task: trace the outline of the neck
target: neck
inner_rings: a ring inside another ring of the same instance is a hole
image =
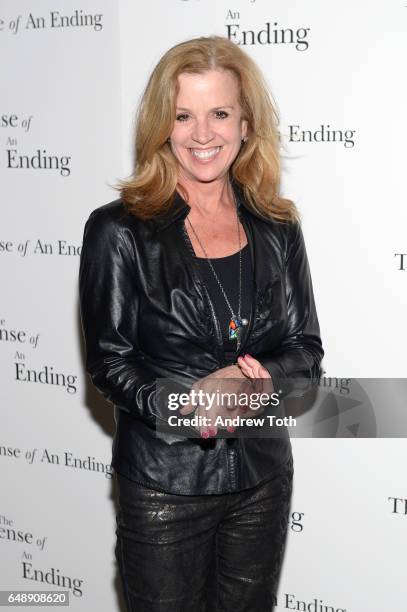
[[[233,190],[227,176],[220,179],[206,183],[192,180],[185,177],[180,177],[178,183],[185,188],[188,194],[188,203],[194,211],[194,209],[204,214],[212,215],[221,208],[229,208],[235,206],[234,201]]]

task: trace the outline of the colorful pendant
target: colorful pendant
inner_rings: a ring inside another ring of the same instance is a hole
[[[228,332],[229,330],[229,339],[238,339],[239,332],[241,327],[242,327],[248,323],[247,319],[241,319],[237,317],[232,317],[229,323]]]

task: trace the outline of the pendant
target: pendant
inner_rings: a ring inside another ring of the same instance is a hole
[[[232,317],[229,323],[228,329],[229,333],[229,339],[238,339],[240,331],[241,331],[240,328],[248,324],[248,320],[244,318],[239,318],[235,316],[233,317]]]

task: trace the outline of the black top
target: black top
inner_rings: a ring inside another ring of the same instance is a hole
[[[237,351],[237,339],[229,339],[228,327],[232,315],[221,290],[206,258],[197,257],[204,282],[214,306],[215,311],[222,332],[225,357],[228,364],[235,364]],[[210,259],[235,315],[238,315],[239,291],[239,251],[234,254],[224,257]],[[241,309],[241,318],[249,319],[251,305],[253,298],[253,273],[248,243],[241,251],[242,257],[242,286]],[[243,328],[242,341],[247,330],[247,325]]]

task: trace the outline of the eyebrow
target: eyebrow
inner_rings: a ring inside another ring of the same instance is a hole
[[[209,110],[213,110],[211,111],[227,108],[234,109],[234,106],[230,105],[220,105]],[[189,111],[190,113],[190,109],[182,107],[178,107],[177,105],[176,110]]]

